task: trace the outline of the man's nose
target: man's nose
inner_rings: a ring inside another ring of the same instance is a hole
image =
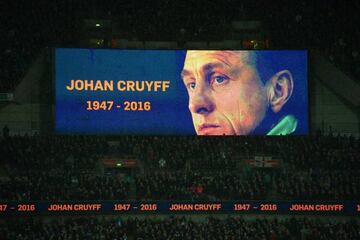
[[[206,88],[203,87],[196,89],[194,93],[190,98],[189,105],[190,112],[199,114],[203,114],[205,115],[211,113],[214,109],[215,106],[212,97],[210,96],[210,92],[211,90],[205,87]]]

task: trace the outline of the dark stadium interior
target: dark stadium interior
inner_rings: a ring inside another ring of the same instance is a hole
[[[264,240],[297,239],[301,240],[320,239],[360,239],[360,58],[359,54],[360,34],[360,2],[329,1],[325,2],[304,0],[291,2],[277,1],[196,0],[186,1],[154,0],[86,1],[74,0],[4,1],[0,5],[0,127],[2,131],[0,138],[0,240],[61,239],[114,239],[118,240],[177,239],[232,240],[243,239]],[[54,111],[55,107],[53,49],[58,47],[66,48],[135,49],[218,49],[253,50],[304,49],[308,51],[309,134],[301,136],[218,136],[214,137],[138,135],[59,135],[54,130]],[[132,204],[149,203],[149,212],[130,211],[126,212],[46,212],[49,203],[70,203],[128,203]],[[177,213],[160,210],[165,202],[212,203],[242,203],[251,204],[266,205],[264,211],[226,211],[219,213],[207,211],[197,212],[193,211]],[[314,204],[316,211],[294,213],[284,207],[296,202]],[[342,212],[316,208],[328,204],[341,205],[346,209]],[[10,206],[17,206],[17,212],[11,212]],[[157,209],[152,209],[153,203],[159,204]]]

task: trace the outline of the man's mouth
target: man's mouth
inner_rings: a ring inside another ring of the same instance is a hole
[[[211,135],[211,132],[216,129],[220,127],[220,125],[216,124],[210,124],[207,123],[199,125],[198,130],[198,134],[201,135]]]

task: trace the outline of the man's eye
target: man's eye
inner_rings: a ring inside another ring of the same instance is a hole
[[[222,76],[218,76],[214,77],[215,84],[219,84],[217,85],[225,83],[228,79],[228,77]]]
[[[188,84],[188,88],[191,88],[189,89],[194,90],[196,85],[195,82],[190,83]]]

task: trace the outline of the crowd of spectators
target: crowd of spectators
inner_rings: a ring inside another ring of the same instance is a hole
[[[36,134],[32,136],[27,135],[21,136],[18,135],[5,137],[1,139],[0,150],[1,158],[0,162],[9,166],[9,171],[16,169],[17,173],[31,171],[42,172],[56,168],[67,172],[90,169],[93,169],[97,163],[98,158],[104,154],[107,150],[107,141],[105,138],[84,136],[73,136],[69,137],[65,136],[41,136]]]
[[[205,170],[209,169],[224,170],[233,170],[237,168],[242,158],[247,158],[259,155],[280,157],[285,165],[292,170],[307,170],[311,169],[315,171],[320,169],[327,170],[360,170],[360,140],[351,135],[349,136],[334,135],[330,133],[326,135],[298,136],[270,137],[252,136],[242,137],[218,137],[208,138],[186,137],[150,137],[146,138],[138,137],[129,137],[122,141],[121,150],[129,142],[129,146],[136,146],[127,151],[144,160],[148,168],[157,169],[188,169]],[[164,160],[165,164],[161,167],[159,163],[160,158]]]
[[[282,154],[283,158],[286,158],[289,165],[292,170],[298,170],[296,169],[305,170],[312,169],[316,171],[320,169],[335,170],[360,170],[360,164],[359,154],[360,148],[360,140],[351,135],[347,136],[336,135],[331,132],[325,136],[322,136],[293,138],[289,138],[284,142],[282,144]]]
[[[94,137],[81,137],[45,136],[26,136],[9,136],[2,139],[0,149],[2,172],[0,179],[0,199],[17,200],[21,201],[32,200],[68,200],[77,199],[81,200],[98,199],[125,199],[129,191],[129,182],[126,182],[123,176],[99,174],[98,168],[101,168],[99,160],[107,151],[108,146],[107,142],[104,138]]]
[[[151,136],[145,137],[135,136],[118,138],[119,145],[113,147],[111,150],[138,157],[146,164],[147,168],[154,169],[188,169],[186,168],[208,170],[206,169],[229,170],[236,168],[237,160],[232,157],[241,155],[246,157],[257,154],[279,154],[279,150],[280,142],[286,142],[286,139],[280,138],[248,137],[217,137],[209,138],[187,137],[165,137]],[[163,165],[159,164],[160,159],[164,161]]]
[[[283,239],[290,240],[307,240],[314,239],[323,240],[334,239],[351,240],[360,238],[360,224],[355,220],[334,220],[314,219],[306,217],[302,218],[277,219],[275,218],[269,219],[263,218],[261,219],[247,220],[240,217],[228,217],[224,218],[210,217],[206,219],[196,220],[189,217],[166,217],[161,219],[128,217],[130,218],[105,218],[100,216],[98,217],[90,217],[44,220],[37,218],[13,219],[1,222],[0,227],[0,238],[3,240],[40,240],[44,239],[51,240],[89,239],[138,240],[181,240],[179,239],[220,240],[247,239],[252,240],[279,240]]]
[[[108,139],[104,137],[66,136],[9,136],[2,138],[0,149],[2,170],[0,177],[0,199],[9,200],[90,200],[99,199],[103,200],[124,199],[159,200],[204,200],[271,199],[358,200],[360,192],[359,176],[360,168],[359,139],[331,134],[324,136],[291,136],[271,138],[263,137],[238,137],[216,138],[180,137],[124,137]],[[139,169],[126,173],[117,171],[113,172],[105,171],[101,159],[105,156],[125,156],[136,158]],[[276,156],[281,162],[277,167],[259,168],[246,164],[244,159],[249,159],[257,155]]]
[[[169,199],[190,200],[225,200],[248,199],[254,200],[269,199],[298,200],[356,200],[360,198],[359,172],[335,171],[316,172],[309,171],[301,172],[269,171],[253,170],[246,174],[242,173],[214,171],[197,173],[188,173],[184,172],[170,173],[154,173],[137,177],[136,182],[137,192],[136,196],[140,199],[169,200]]]
[[[23,201],[36,200],[50,201],[73,200],[110,200],[129,199],[130,188],[129,183],[123,178],[112,176],[97,176],[81,174],[70,174],[62,170],[56,169],[48,172],[38,173],[33,173],[23,176],[14,176],[7,178],[0,179],[0,199]]]
[[[276,174],[274,179],[275,183],[274,189],[277,192],[280,199],[301,200],[357,200],[360,196],[360,186],[358,183],[360,182],[359,171],[349,171],[315,172],[309,171],[307,172],[291,172]]]
[[[173,41],[178,41],[181,46],[187,41],[193,40],[208,41],[224,40],[232,38],[231,27],[231,22],[241,20],[258,20],[263,23],[264,29],[270,39],[270,48],[303,48],[318,49],[344,70],[360,79],[360,67],[359,46],[360,32],[357,24],[359,17],[357,13],[360,9],[360,5],[356,0],[346,5],[341,2],[332,1],[325,5],[312,1],[302,0],[285,7],[284,2],[274,2],[270,5],[265,1],[241,1],[229,0],[218,2],[211,2],[203,0],[198,0],[185,3],[166,0],[146,1],[142,0],[134,1],[109,1],[105,4],[95,0],[85,4],[78,0],[48,1],[40,0],[33,3],[29,2],[21,3],[7,0],[0,12],[8,24],[2,24],[0,31],[2,35],[0,51],[0,59],[2,63],[0,70],[0,90],[5,91],[13,89],[41,49],[46,46],[87,47],[80,43],[82,39],[81,32],[84,19],[106,19],[115,22],[111,26],[117,36],[105,36],[110,39],[118,36],[132,40],[148,41],[152,40]]]
[[[270,137],[253,136],[241,137],[220,137],[204,138],[192,137],[127,136],[111,139],[103,137],[75,136],[41,136],[37,135],[31,136],[13,136],[2,139],[0,148],[1,162],[16,166],[16,169],[31,169],[46,170],[54,166],[74,169],[93,168],[100,156],[112,154],[118,154],[132,156],[141,160],[148,170],[165,169],[181,170],[185,169],[208,170],[214,169],[219,170],[234,170],[238,165],[242,157],[248,158],[257,155],[264,155],[277,156],[285,160],[284,164],[291,168],[303,170],[313,169],[338,170],[359,170],[360,166],[359,156],[360,148],[360,140],[352,136],[335,135],[331,134],[326,135]],[[164,160],[164,164],[159,164],[160,159]]]
[[[243,199],[266,199],[269,188],[265,187],[271,183],[267,182],[266,172],[257,171],[247,174],[240,174],[228,171],[227,172],[219,171],[195,172],[187,172],[179,171],[177,172],[168,172],[150,173],[144,176],[139,176],[136,178],[137,198],[142,199],[167,200],[171,199],[184,200],[220,200]]]

